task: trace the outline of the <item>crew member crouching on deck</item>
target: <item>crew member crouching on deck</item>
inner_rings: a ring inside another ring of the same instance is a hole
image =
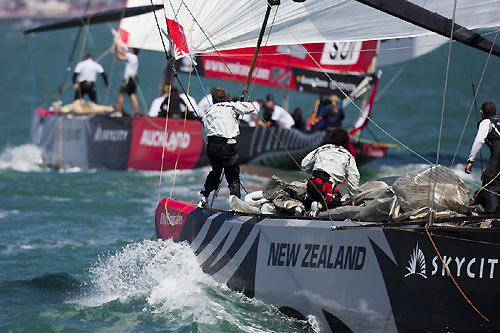
[[[306,211],[310,209],[309,216],[316,216],[320,210],[324,210],[334,208],[341,205],[340,198],[340,193],[335,186],[347,180],[349,188],[349,193],[352,205],[354,205],[353,199],[355,192],[358,188],[360,175],[354,158],[347,149],[350,141],[349,136],[346,130],[341,128],[337,128],[332,131],[330,143],[322,146],[309,153],[302,161],[301,166],[307,172],[312,172],[312,178],[309,179],[307,185],[307,196],[305,204]]]
[[[207,176],[202,192],[201,190],[202,197],[197,207],[205,208],[210,193],[218,188],[222,172],[224,170],[230,193],[240,198],[240,185],[239,176],[240,172],[239,159],[236,144],[236,138],[239,134],[239,117],[244,114],[249,114],[255,111],[253,104],[249,102],[229,102],[229,97],[226,91],[218,87],[212,91],[213,104],[202,117],[203,131],[203,136],[204,140],[207,145],[207,153],[212,169]]]

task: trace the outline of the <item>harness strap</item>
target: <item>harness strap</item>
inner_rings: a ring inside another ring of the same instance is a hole
[[[333,186],[332,182],[325,180],[315,176],[313,176],[313,177],[309,179],[307,184],[310,185],[314,185],[320,188],[322,192],[325,196],[326,201],[328,202],[333,201],[336,197],[340,198],[341,195],[339,190],[335,187]]]

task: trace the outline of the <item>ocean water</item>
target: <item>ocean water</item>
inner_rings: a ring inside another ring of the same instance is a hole
[[[188,201],[196,201],[208,169],[168,171],[161,176],[159,172],[80,170],[52,171],[41,165],[40,151],[29,142],[32,111],[36,106],[49,106],[53,95],[62,83],[69,81],[71,73],[64,73],[77,29],[70,29],[24,37],[21,31],[35,23],[25,22],[16,24],[0,24],[0,37],[3,47],[0,57],[1,74],[0,170],[0,331],[56,331],[87,332],[91,331],[244,332],[303,332],[305,323],[282,316],[274,307],[231,291],[202,272],[189,248],[183,244],[153,240],[154,211],[159,197],[169,196]],[[400,144],[399,148],[390,150],[387,157],[360,167],[362,182],[377,177],[399,175],[436,161],[448,50],[446,45],[427,55],[409,62],[384,68],[373,116],[374,122],[364,136],[369,139]],[[472,175],[465,175],[463,168],[475,133],[477,120],[472,101],[472,83],[477,88],[482,76],[477,105],[487,100],[500,104],[500,89],[498,85],[499,59],[453,44],[439,159],[440,163],[451,168],[474,190],[480,182],[481,163],[475,163]],[[164,57],[161,53],[142,51],[140,57],[141,110],[158,94]],[[77,55],[91,52],[98,56],[110,45],[112,36],[106,24],[91,29],[85,49],[77,49]],[[106,96],[100,78],[98,84],[100,101],[110,104],[114,103],[122,70],[108,54],[101,61],[111,80],[112,91]],[[282,173],[278,170],[260,172],[247,167],[242,175],[250,189],[260,189],[270,173]],[[290,106],[301,106],[305,113],[311,112],[315,96],[291,93]],[[179,76],[196,100],[202,98],[202,90],[196,77]],[[238,84],[203,79],[205,90],[222,85],[234,96],[240,93]],[[253,98],[263,98],[270,90],[280,99],[284,91],[253,87]],[[214,206],[227,209],[228,190],[223,187]],[[349,127],[356,119],[356,109],[349,107],[345,124]],[[63,100],[70,102],[73,92],[71,87],[62,94]],[[483,149],[483,168],[490,153]],[[293,172],[285,172],[288,177],[300,176]],[[309,317],[309,322],[314,328],[315,318]],[[391,78],[401,73],[390,86]]]

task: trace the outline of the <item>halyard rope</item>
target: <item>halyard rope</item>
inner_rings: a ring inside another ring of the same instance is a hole
[[[444,261],[435,243],[430,234],[428,228],[429,224],[428,222],[425,226],[425,230],[432,244],[442,263],[449,275],[456,287],[459,291],[461,294],[469,304],[480,316],[488,322],[490,320],[479,311],[465,294],[458,284],[450,270],[448,266]]]

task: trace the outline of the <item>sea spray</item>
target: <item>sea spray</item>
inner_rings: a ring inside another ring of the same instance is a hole
[[[284,316],[275,308],[254,299],[250,299],[241,294],[229,290],[225,285],[218,283],[202,271],[192,250],[187,243],[175,243],[170,240],[146,241],[126,245],[120,252],[100,256],[98,261],[89,269],[90,273],[89,292],[76,302],[82,307],[101,307],[108,303],[118,301],[123,304],[132,303],[142,300],[144,314],[168,319],[169,323],[183,325],[194,325],[208,329],[226,327],[230,330],[246,332],[268,332],[271,327],[274,331],[291,332],[301,331],[305,323]]]
[[[48,168],[41,166],[42,161],[42,157],[40,149],[34,145],[29,144],[25,144],[20,146],[14,147],[8,147],[4,148],[0,155],[0,170],[6,169],[10,169],[18,171],[26,172],[37,171],[43,171],[48,170]]]

